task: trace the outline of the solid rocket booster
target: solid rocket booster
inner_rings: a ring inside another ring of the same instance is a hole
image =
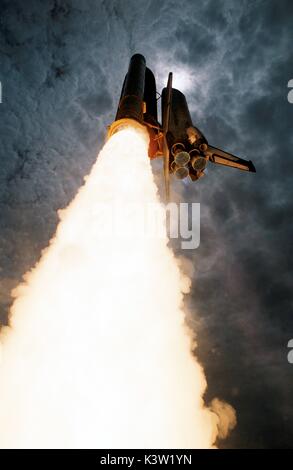
[[[131,125],[137,127],[144,126],[148,131],[150,137],[149,152],[149,157],[153,158],[157,156],[162,156],[162,152],[160,148],[161,127],[157,119],[157,95],[155,78],[152,72],[146,65],[145,57],[140,54],[134,54],[131,59],[128,70],[124,80],[115,120],[108,129],[108,138],[125,125]]]
[[[142,124],[143,123],[144,105],[145,75],[146,65],[145,58],[139,54],[135,54],[130,61],[128,72],[124,80],[121,95],[115,120],[126,119],[132,119]]]
[[[133,119],[141,124],[153,126],[159,128],[159,124],[157,120],[157,106],[156,83],[155,78],[151,70],[146,65],[145,58],[140,54],[136,54],[131,58],[128,71],[125,77],[120,98],[115,120],[128,119]]]

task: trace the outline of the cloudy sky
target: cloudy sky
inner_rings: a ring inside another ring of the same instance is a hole
[[[201,245],[192,253],[181,253],[193,269],[193,289],[188,301],[199,346],[197,353],[205,369],[208,382],[207,402],[215,396],[226,400],[237,409],[238,426],[221,447],[293,448],[293,366],[287,362],[288,342],[293,336],[292,277],[292,241],[293,105],[288,102],[288,81],[293,78],[293,3],[289,0],[108,0],[18,0],[0,1],[0,78],[2,85],[2,102],[0,106],[0,321],[5,323],[10,302],[10,291],[19,281],[24,272],[34,265],[56,228],[58,209],[68,204],[88,173],[104,140],[106,127],[114,117],[121,86],[130,56],[136,52],[141,52],[156,75],[159,89],[164,85],[168,71],[173,71],[175,84],[186,94],[194,123],[204,132],[211,144],[253,161],[258,173],[252,174],[210,165],[207,176],[195,184],[189,183],[181,186],[182,200],[201,203]],[[178,183],[173,186],[174,192],[179,190]]]

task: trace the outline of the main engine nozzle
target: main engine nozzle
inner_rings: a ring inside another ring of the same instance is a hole
[[[181,151],[176,154],[174,160],[177,166],[182,167],[186,166],[189,163],[190,159],[190,155],[185,151]]]
[[[171,165],[171,168],[173,173],[178,179],[182,179],[186,178],[189,174],[189,170],[187,166],[177,166],[174,160]]]
[[[186,166],[189,162],[190,161],[190,157],[189,153],[185,151],[185,147],[183,143],[177,143],[172,146],[171,151],[172,154],[175,162],[178,167],[182,167]]]
[[[207,162],[207,158],[204,157],[200,155],[200,152],[196,149],[192,149],[189,155],[190,156],[191,164],[194,170],[198,171],[202,171],[206,168]]]

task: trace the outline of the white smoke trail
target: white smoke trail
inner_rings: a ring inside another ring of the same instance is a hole
[[[34,269],[25,275],[25,282],[14,290],[15,300],[10,313],[10,326],[1,329],[0,396],[0,447],[5,448],[77,448],[207,448],[212,446],[218,433],[219,416],[227,412],[230,417],[227,430],[236,417],[230,406],[217,403],[216,414],[204,406],[202,398],[206,385],[202,368],[190,354],[190,338],[184,324],[184,314],[182,309],[183,293],[188,291],[190,280],[181,274],[173,254],[167,246],[167,237],[137,236],[137,218],[130,213],[120,219],[119,232],[109,229],[106,224],[107,214],[100,210],[101,204],[127,206],[128,202],[157,203],[158,199],[147,153],[148,137],[141,131],[128,128],[117,133],[107,142],[84,185],[68,208],[60,213],[61,220],[56,235]]]

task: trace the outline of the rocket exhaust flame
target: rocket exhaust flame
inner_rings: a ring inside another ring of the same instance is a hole
[[[202,398],[206,385],[203,371],[190,352],[191,340],[184,323],[184,314],[182,308],[183,294],[189,290],[190,280],[182,275],[172,252],[167,246],[167,238],[135,237],[136,218],[124,217],[122,229],[129,235],[122,239],[114,232],[101,236],[104,219],[96,208],[99,203],[115,204],[118,200],[122,205],[135,201],[141,204],[159,202],[147,154],[148,134],[138,129],[126,128],[114,134],[106,144],[84,185],[68,208],[60,212],[61,219],[55,237],[45,251],[36,267],[25,275],[24,282],[13,291],[15,300],[10,313],[10,327],[2,327],[0,346],[0,448],[210,448],[218,435],[222,438],[235,423],[235,412],[230,406],[214,400],[213,410],[204,406]]]

